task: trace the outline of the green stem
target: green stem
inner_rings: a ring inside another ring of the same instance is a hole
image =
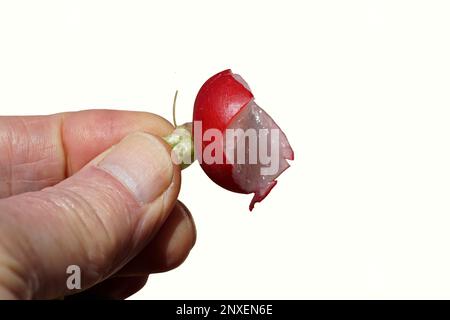
[[[178,90],[176,90],[173,101],[172,112],[173,125],[176,127],[177,127],[176,118],[176,104],[178,92]]]
[[[176,119],[176,105],[178,93],[178,90],[176,90],[173,101],[172,112],[173,122],[175,129],[172,133],[167,136],[163,138],[171,147],[172,151],[172,159],[181,165],[181,170],[186,168],[195,161],[194,147],[192,129],[192,123],[186,123],[180,126],[177,126]]]

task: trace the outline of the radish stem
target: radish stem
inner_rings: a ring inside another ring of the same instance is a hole
[[[178,90],[176,90],[173,101],[172,112],[173,124],[176,128],[177,127],[176,120],[176,104],[178,92]]]
[[[172,152],[172,159],[177,161],[177,162],[181,167],[183,169],[187,168],[191,163],[195,161],[194,148],[193,136],[192,131],[192,123],[186,123],[180,126],[177,125],[176,120],[176,105],[178,90],[176,90],[173,101],[172,112],[173,122],[175,129],[172,133],[162,138],[171,146]]]

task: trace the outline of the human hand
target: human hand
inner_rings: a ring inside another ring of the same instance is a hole
[[[47,116],[25,117],[0,117],[0,299],[56,298],[77,293],[71,297],[125,298],[142,288],[150,273],[167,271],[182,263],[195,243],[196,236],[194,223],[188,209],[177,200],[180,187],[180,168],[172,164],[169,147],[159,137],[169,134],[173,129],[170,123],[158,116],[146,113],[104,110],[91,110]],[[67,286],[67,268],[71,265],[79,266],[81,273],[81,290],[70,290]]]

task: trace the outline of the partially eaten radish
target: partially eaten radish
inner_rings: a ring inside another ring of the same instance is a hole
[[[187,162],[192,154],[192,141],[186,137],[193,133],[196,155],[204,172],[217,184],[226,189],[234,192],[247,194],[255,193],[249,207],[252,211],[255,203],[263,200],[277,183],[276,178],[289,167],[287,160],[293,160],[294,154],[284,133],[267,113],[257,105],[249,86],[239,75],[233,73],[228,69],[215,75],[206,81],[199,91],[195,101],[193,116],[193,132],[191,124],[186,124],[177,128],[173,134],[166,138],[176,152],[178,158],[183,158],[182,165],[186,166]]]
[[[225,70],[208,79],[200,90],[195,101],[193,116],[194,123],[201,120],[202,128],[201,137],[197,137],[194,130],[194,137],[197,155],[202,154],[209,142],[202,138],[206,130],[213,128],[220,130],[225,137],[225,129],[241,129],[245,130],[252,128],[257,130],[270,129],[276,129],[280,133],[276,144],[279,148],[279,166],[273,174],[267,175],[260,174],[263,164],[258,153],[257,163],[250,164],[247,156],[245,164],[229,163],[225,159],[224,163],[211,163],[201,162],[201,167],[214,182],[228,190],[240,193],[255,193],[250,205],[250,210],[254,209],[254,204],[263,200],[277,183],[275,179],[290,166],[285,159],[293,160],[294,154],[285,135],[269,115],[254,102],[254,98],[247,83],[238,75],[234,74],[229,70]],[[226,152],[226,141],[224,141],[222,151],[225,158],[230,154]],[[246,156],[249,150],[247,149]]]

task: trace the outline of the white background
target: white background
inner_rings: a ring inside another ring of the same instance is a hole
[[[175,271],[151,276],[147,286],[132,298],[143,299],[192,298],[450,298],[450,17],[449,1],[79,1],[0,1],[0,114],[45,114],[90,108],[111,108],[150,111],[170,118],[173,92],[179,88],[178,122],[189,121],[196,93],[204,81],[217,72],[229,67],[243,76],[252,88],[257,101],[280,125],[289,139],[297,157],[271,194],[250,214],[247,209],[251,196],[232,194],[213,184],[196,164],[183,172],[183,185],[180,197],[191,210],[197,222],[198,234],[197,244],[186,262]]]

